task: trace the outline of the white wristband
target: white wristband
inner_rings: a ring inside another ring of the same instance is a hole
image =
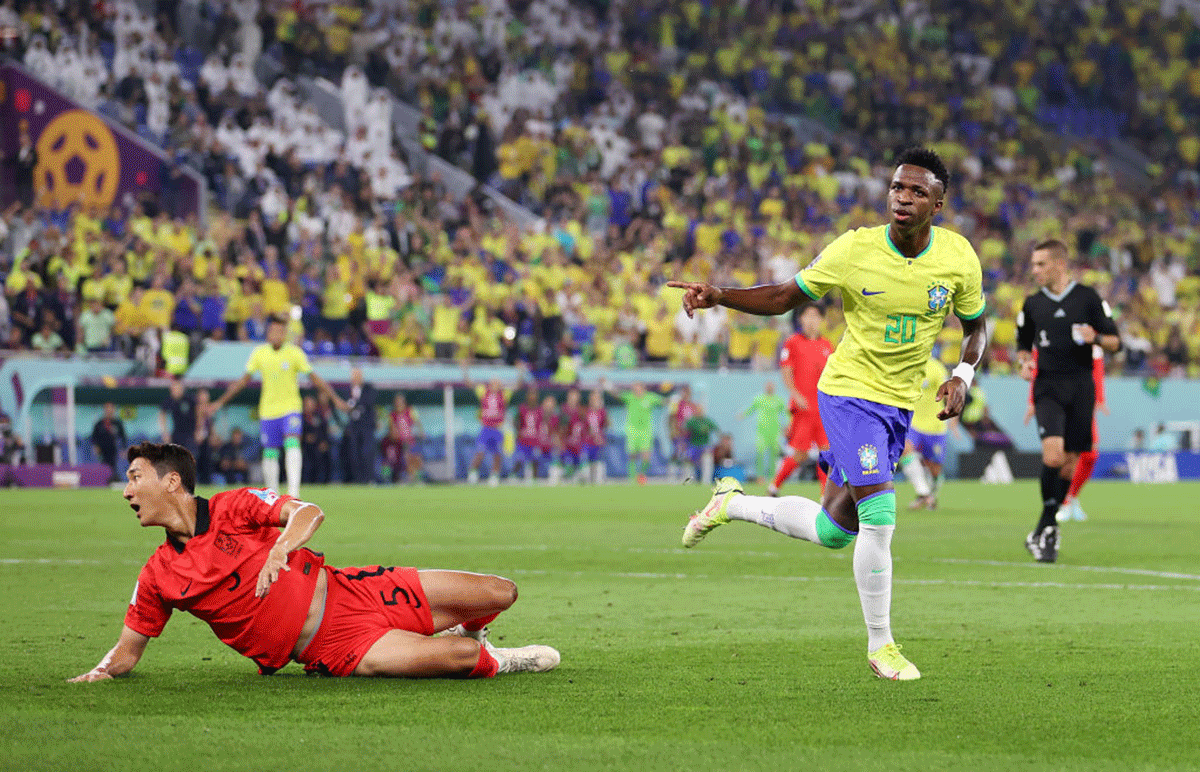
[[[965,362],[961,362],[952,370],[951,377],[957,377],[964,381],[967,387],[971,387],[975,373],[975,368]]]

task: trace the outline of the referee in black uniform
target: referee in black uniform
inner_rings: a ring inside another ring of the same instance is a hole
[[[1018,319],[1018,355],[1022,377],[1033,382],[1034,407],[1042,446],[1041,494],[1043,507],[1037,527],[1026,537],[1026,547],[1038,562],[1054,563],[1057,558],[1060,539],[1055,515],[1068,490],[1079,454],[1092,449],[1094,412],[1096,396],[1092,373],[1093,343],[1113,354],[1121,348],[1120,338],[1109,307],[1092,288],[1078,284],[1070,276],[1068,247],[1060,240],[1047,240],[1036,245],[1031,256],[1031,274],[1042,289],[1026,298]],[[1036,367],[1032,353],[1037,346]]]

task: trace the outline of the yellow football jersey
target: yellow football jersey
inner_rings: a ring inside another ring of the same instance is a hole
[[[964,237],[941,227],[933,227],[928,248],[915,258],[904,257],[892,243],[886,225],[848,231],[830,244],[794,278],[803,292],[814,300],[835,289],[841,292],[847,329],[819,380],[819,390],[831,395],[859,398],[911,410],[920,396],[926,366],[935,340],[951,307],[961,319],[975,319],[984,312],[981,267],[975,251]]]
[[[912,429],[928,435],[944,435],[947,430],[946,423],[937,417],[944,404],[935,400],[939,387],[949,379],[949,371],[938,359],[930,358],[926,364],[924,378],[921,384],[922,390],[920,398],[913,410]]]
[[[262,387],[259,405],[260,419],[267,420],[301,412],[302,406],[298,382],[299,375],[313,371],[304,351],[292,344],[286,343],[277,351],[269,344],[262,344],[254,349],[247,363],[246,373],[260,372],[262,379]]]

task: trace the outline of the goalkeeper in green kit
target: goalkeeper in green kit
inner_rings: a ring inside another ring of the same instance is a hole
[[[653,411],[664,404],[663,396],[646,390],[643,384],[635,382],[629,391],[613,392],[624,403],[626,410],[625,434],[629,477],[636,477],[638,484],[646,484],[653,441]],[[611,386],[602,382],[601,386],[606,391],[612,391]]]
[[[770,479],[774,472],[774,464],[775,456],[779,449],[779,439],[781,419],[787,412],[787,406],[783,399],[775,393],[774,383],[768,381],[765,385],[763,393],[756,396],[749,407],[739,416],[743,419],[751,414],[757,414],[756,430],[755,472],[758,479]]]

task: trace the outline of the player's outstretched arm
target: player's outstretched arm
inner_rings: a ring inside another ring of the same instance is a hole
[[[690,318],[695,310],[710,308],[721,305],[741,312],[764,316],[780,315],[799,306],[808,299],[795,281],[791,280],[777,284],[756,286],[748,288],[720,288],[706,283],[669,281],[667,286],[684,289],[683,307]]]
[[[67,680],[72,683],[92,682],[109,679],[126,674],[134,668],[142,656],[150,638],[135,631],[127,626],[123,626],[118,642],[92,670]]]
[[[350,412],[350,406],[342,399],[336,393],[329,384],[314,371],[309,373],[309,377],[316,388],[328,398],[341,412],[346,413]]]
[[[962,351],[960,363],[955,368],[949,380],[942,384],[936,396],[936,400],[943,403],[943,407],[937,417],[942,421],[959,416],[965,406],[966,396],[974,376],[974,370],[982,360],[987,341],[986,332],[986,324],[982,316],[969,320],[961,320],[963,331]]]
[[[264,597],[268,592],[272,583],[277,580],[281,571],[290,570],[286,563],[288,554],[307,543],[315,533],[324,519],[323,511],[314,504],[293,500],[285,503],[281,509],[281,522],[285,527],[271,550],[258,578],[256,589],[256,597]]]
[[[249,384],[252,376],[248,373],[241,376],[238,380],[232,383],[218,399],[210,403],[209,408],[209,414],[210,416],[218,412],[238,393]]]

